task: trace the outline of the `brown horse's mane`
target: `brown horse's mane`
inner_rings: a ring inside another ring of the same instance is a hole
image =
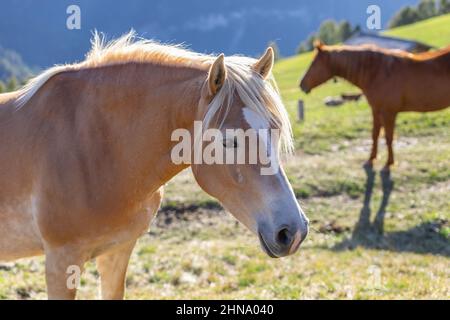
[[[415,54],[401,50],[393,49],[386,49],[370,44],[353,46],[347,45],[334,45],[330,46],[322,45],[318,48],[323,52],[336,53],[342,53],[339,64],[334,71],[338,75],[345,75],[351,79],[358,81],[365,78],[374,76],[382,70],[385,74],[390,74],[394,66],[400,62],[420,62],[433,61],[440,58],[442,67],[450,71],[450,46],[445,48],[433,51]]]
[[[441,57],[450,53],[450,45],[446,47],[441,49],[419,53],[413,55],[413,59],[418,60],[427,60]]]
[[[442,56],[446,55],[450,53],[450,45],[444,48],[432,51],[423,52],[419,53],[413,53],[405,51],[398,49],[387,49],[371,44],[365,44],[363,45],[352,46],[348,45],[342,45],[322,46],[322,50],[334,52],[346,51],[353,52],[364,52],[368,54],[381,54],[387,56],[413,60],[421,61],[438,58]]]

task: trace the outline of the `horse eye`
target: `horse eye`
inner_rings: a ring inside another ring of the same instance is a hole
[[[229,139],[224,139],[222,145],[223,143],[223,147],[228,148],[237,148],[238,146],[237,139],[236,136],[233,140]]]
[[[237,138],[235,136],[233,143],[233,148],[237,148],[238,146]]]

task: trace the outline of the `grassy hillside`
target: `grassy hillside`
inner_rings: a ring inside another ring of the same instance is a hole
[[[424,42],[431,45],[438,47],[446,46],[450,44],[450,14],[423,21],[412,25],[400,27],[392,30],[387,31],[386,34],[393,36],[400,37],[407,39],[412,39],[418,41]]]
[[[188,171],[177,176],[166,188],[165,210],[159,214],[149,234],[141,239],[133,255],[127,280],[128,298],[215,299],[221,298],[294,299],[325,298],[352,299],[375,299],[430,298],[447,299],[450,295],[450,205],[448,198],[450,191],[450,110],[427,114],[402,114],[399,118],[395,147],[397,164],[389,177],[379,172],[386,156],[384,143],[380,141],[380,158],[373,172],[363,170],[362,165],[370,151],[370,110],[365,100],[330,109],[323,105],[323,97],[358,90],[343,81],[326,84],[305,97],[298,89],[299,79],[311,61],[313,54],[305,54],[277,62],[275,73],[284,101],[292,117],[298,151],[286,164],[288,175],[304,209],[311,220],[311,232],[298,254],[292,257],[273,260],[265,256],[258,247],[258,239],[220,209],[210,209],[212,200],[197,187]],[[0,298],[45,298],[45,290],[42,257],[0,266]],[[390,31],[389,34],[402,34],[438,46],[450,43],[448,31],[450,15]],[[98,274],[90,262],[82,282],[81,298],[95,298]],[[295,109],[298,98],[305,99],[306,122],[295,123]],[[374,221],[375,216],[384,223],[384,233],[377,232],[374,222],[369,226],[362,221]],[[191,205],[189,213],[170,209],[170,205],[181,206]]]

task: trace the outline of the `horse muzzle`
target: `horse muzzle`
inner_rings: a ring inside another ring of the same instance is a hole
[[[308,222],[303,222],[298,224],[281,225],[273,230],[265,226],[260,226],[258,229],[258,234],[261,246],[264,252],[272,258],[279,258],[294,254],[298,249],[308,234]]]
[[[302,91],[306,94],[309,94],[311,90],[307,87],[303,81],[299,84],[301,85],[299,86]]]

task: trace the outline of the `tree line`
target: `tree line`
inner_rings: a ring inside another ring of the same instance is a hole
[[[339,22],[332,20],[325,20],[320,26],[318,31],[310,35],[305,41],[301,42],[297,50],[298,54],[299,53],[307,52],[313,50],[315,41],[320,40],[324,43],[331,45],[343,42],[350,38],[354,34],[360,31],[360,26],[353,26],[346,20]]]
[[[2,93],[9,92],[17,90],[22,83],[19,82],[16,78],[17,77],[12,76],[5,82],[4,83],[1,79],[0,82],[0,94]]]
[[[389,23],[389,27],[392,28],[401,26],[417,22],[423,20],[428,19],[433,17],[450,13],[450,0],[421,0],[417,6],[407,6],[403,8],[393,17]]]
[[[325,20],[320,26],[317,32],[312,33],[307,39],[301,42],[297,50],[297,53],[301,53],[310,51],[314,49],[314,45],[315,40],[320,40],[324,43],[331,45],[344,42],[354,34],[360,31],[360,26],[353,26],[347,21],[337,22],[333,20]],[[450,0],[421,0],[417,6],[407,6],[398,11],[389,22],[389,28],[392,28],[409,24],[441,15],[450,13]]]

